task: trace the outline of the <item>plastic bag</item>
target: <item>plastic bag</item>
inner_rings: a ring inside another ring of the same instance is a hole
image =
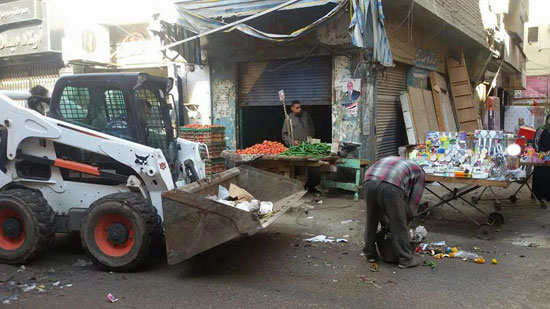
[[[229,196],[229,191],[224,187],[220,185],[219,184],[218,193],[218,200],[226,200]]]
[[[259,214],[264,215],[268,214],[268,213],[272,212],[273,208],[273,203],[271,202],[266,201],[262,201],[260,204]]]

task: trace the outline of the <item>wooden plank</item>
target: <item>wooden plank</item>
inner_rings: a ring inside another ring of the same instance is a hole
[[[484,186],[493,187],[500,187],[504,188],[508,187],[511,182],[509,181],[504,181],[485,179],[463,178],[450,177],[431,175],[433,174],[425,174],[425,180],[428,181],[437,182],[452,183],[456,183],[470,185]]]
[[[440,131],[450,131],[454,132],[458,131],[457,122],[453,111],[453,107],[451,102],[450,95],[447,85],[446,79],[440,74],[436,72],[430,72],[430,80],[432,87],[433,98],[436,111],[439,128]]]
[[[429,130],[429,126],[428,121],[426,116],[426,112],[423,94],[422,89],[413,87],[408,87],[410,108],[411,108],[416,135],[417,144],[421,143],[425,138],[426,135]]]
[[[481,120],[474,104],[473,95],[463,54],[462,53],[460,61],[453,58],[447,58],[447,65],[450,81],[453,100],[455,104],[456,112],[461,131],[472,132],[483,127],[481,125]],[[475,122],[472,122],[472,115],[474,118]]]
[[[434,99],[431,91],[423,89],[423,91],[422,89],[425,106],[426,114],[428,121],[428,125],[429,131],[438,131],[439,127],[434,103]]]
[[[407,134],[408,143],[411,145],[416,145],[416,133],[414,125],[413,116],[411,112],[411,110],[409,102],[409,96],[407,92],[403,92],[400,96],[400,100],[402,108],[405,126]]]

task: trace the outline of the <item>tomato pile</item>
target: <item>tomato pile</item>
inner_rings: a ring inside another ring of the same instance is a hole
[[[281,153],[287,150],[287,148],[281,143],[273,141],[264,141],[263,143],[257,144],[245,149],[239,150],[236,151],[237,154],[265,154],[276,155]]]
[[[223,126],[219,125],[209,125],[191,124],[187,124],[189,125],[185,125],[184,128],[200,129],[215,128],[220,128]]]

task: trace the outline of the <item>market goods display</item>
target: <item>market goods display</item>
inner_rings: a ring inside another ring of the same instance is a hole
[[[211,125],[189,124],[179,128],[179,137],[191,141],[205,144],[208,149],[208,154],[209,158],[205,161],[206,169],[206,176],[210,177],[225,170],[226,168],[225,163],[225,159],[221,158],[221,153],[226,149],[225,137],[224,133],[225,129],[222,125]]]
[[[296,146],[291,147],[279,155],[286,156],[302,156],[321,157],[326,156],[330,154],[331,146],[330,144],[320,143],[311,144],[307,143],[303,143]]]
[[[235,151],[237,154],[246,155],[261,154],[276,155],[284,152],[288,149],[281,143],[273,141],[266,141],[252,146],[245,149]]]

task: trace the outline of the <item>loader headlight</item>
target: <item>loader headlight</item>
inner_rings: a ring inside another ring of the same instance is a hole
[[[209,153],[208,148],[206,144],[199,144],[199,151],[201,160],[205,160],[209,158]]]

